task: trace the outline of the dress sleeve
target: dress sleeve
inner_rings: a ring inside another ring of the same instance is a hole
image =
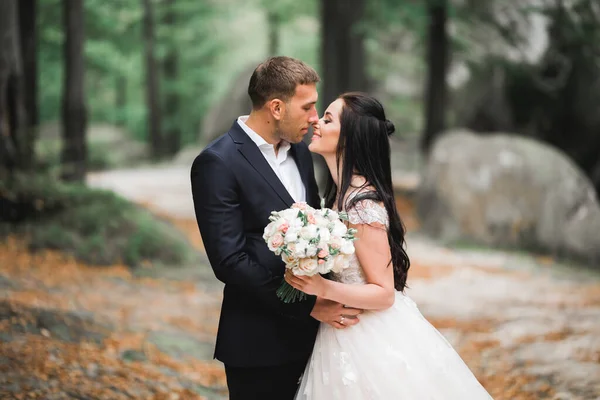
[[[379,224],[387,228],[389,223],[388,215],[384,206],[374,200],[366,199],[357,201],[347,212],[349,220],[349,222],[355,225],[362,224]]]

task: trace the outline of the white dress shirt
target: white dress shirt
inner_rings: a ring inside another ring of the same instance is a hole
[[[291,147],[290,142],[282,141],[276,156],[275,151],[275,146],[267,142],[258,134],[245,124],[249,116],[239,116],[237,122],[250,138],[257,146],[266,160],[291,196],[297,202],[306,201],[306,190],[302,181],[298,167],[293,157],[289,156],[289,151]]]

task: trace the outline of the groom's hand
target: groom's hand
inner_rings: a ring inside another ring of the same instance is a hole
[[[363,310],[345,307],[341,304],[333,301],[317,297],[315,304],[311,313],[312,317],[321,322],[326,323],[338,329],[343,329],[356,324],[360,322],[358,316]]]

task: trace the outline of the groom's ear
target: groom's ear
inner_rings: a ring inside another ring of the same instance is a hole
[[[272,99],[269,103],[269,108],[272,115],[275,120],[280,121],[282,118],[284,114],[285,110],[285,102],[279,99]]]

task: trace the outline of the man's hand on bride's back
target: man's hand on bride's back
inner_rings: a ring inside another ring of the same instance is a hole
[[[341,304],[333,301],[318,297],[311,313],[311,316],[319,321],[330,325],[337,329],[343,329],[359,323],[359,315],[364,311],[359,309],[345,307]]]

